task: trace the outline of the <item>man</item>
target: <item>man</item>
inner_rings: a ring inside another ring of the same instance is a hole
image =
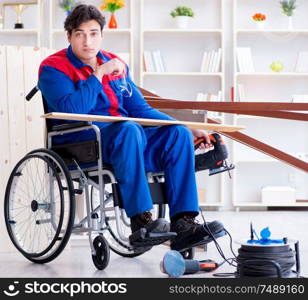
[[[176,232],[178,236],[171,242],[171,248],[179,250],[191,243],[197,242],[209,234],[204,227],[193,220],[198,214],[197,190],[194,169],[194,159],[193,136],[198,137],[204,136],[207,142],[206,148],[210,146],[210,141],[208,136],[205,132],[197,130],[190,130],[183,126],[178,125],[157,127],[143,127],[133,121],[111,123],[95,123],[101,129],[104,162],[112,164],[118,182],[127,216],[131,218],[131,228],[133,233],[143,227],[160,232],[167,232],[169,228],[159,226],[151,217],[152,202],[146,176],[147,171],[164,171],[167,190],[167,198],[170,211],[171,231]],[[113,54],[100,50],[102,42],[102,32],[105,22],[104,18],[94,6],[88,5],[78,5],[67,18],[64,25],[70,46],[50,56],[41,63],[39,74],[39,87],[47,102],[49,111],[73,113],[173,120],[167,115],[154,109],[147,104],[139,90],[130,78],[128,66]],[[94,132],[85,131],[60,137],[55,141],[59,143],[76,141],[81,141],[94,138]],[[214,231],[217,227],[211,226]],[[213,222],[208,226],[217,224]]]

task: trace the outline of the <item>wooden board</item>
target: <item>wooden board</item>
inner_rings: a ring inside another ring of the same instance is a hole
[[[26,132],[25,101],[24,97],[25,93],[24,86],[23,59],[23,48],[16,46],[7,46],[6,58],[7,60],[7,92],[8,106],[9,128],[10,143],[11,167],[17,163],[27,152],[26,143]]]
[[[44,141],[45,121],[40,117],[44,112],[40,92],[28,103],[24,97],[37,83],[38,73],[38,67],[42,59],[53,52],[44,48],[23,47],[15,46],[0,46],[0,187],[0,199],[4,199],[4,193],[9,176],[13,168],[16,164],[27,152],[44,146]],[[12,243],[9,241],[5,225],[2,218],[0,218],[0,251],[9,251],[13,249]],[[3,215],[3,208],[1,205],[0,210],[0,215]]]
[[[45,122],[39,116],[44,113],[43,106],[40,93],[38,93],[29,101],[22,100],[25,104],[25,112],[26,116],[25,120],[26,124],[26,140],[27,152],[31,151],[34,149],[44,147],[44,141],[45,137],[44,133],[45,129]],[[41,48],[23,47],[24,67],[23,66],[24,74],[24,88],[26,95],[37,83],[38,71],[40,63],[43,58]]]
[[[143,126],[155,126],[178,125],[184,125],[191,129],[199,129],[215,131],[220,132],[235,132],[245,128],[244,126],[237,126],[221,124],[214,124],[194,122],[164,120],[150,119],[137,118],[119,117],[106,116],[96,115],[74,114],[66,113],[60,113],[49,113],[42,116],[42,117],[52,119],[75,120],[81,121],[98,122],[104,122],[102,123],[110,122],[133,121],[138,123]]]

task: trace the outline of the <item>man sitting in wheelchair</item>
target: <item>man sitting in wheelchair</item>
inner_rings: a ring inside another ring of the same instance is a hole
[[[198,130],[191,130],[181,125],[176,125],[156,127],[143,127],[132,121],[110,123],[94,123],[100,128],[102,139],[102,150],[104,163],[112,165],[118,183],[126,213],[131,221],[132,234],[143,228],[155,233],[173,232],[177,234],[171,242],[171,249],[180,250],[201,241],[210,235],[208,229],[214,234],[223,230],[223,225],[218,221],[210,222],[205,226],[196,222],[195,218],[198,214],[198,203],[195,173],[195,158],[193,140],[204,136],[206,143],[201,143],[201,148],[211,147],[211,140],[206,132]],[[102,42],[102,33],[105,22],[104,16],[92,5],[78,5],[67,18],[64,25],[70,46],[54,54],[45,59],[40,65],[38,86],[47,102],[49,112],[59,112],[155,119],[168,120],[174,120],[171,117],[151,107],[147,104],[138,88],[131,79],[128,67],[118,56],[100,49]],[[146,172],[159,172],[164,171],[167,201],[169,206],[171,225],[166,221],[153,220],[150,211],[153,206],[147,180]],[[84,131],[55,137],[56,144],[83,141],[95,138],[94,132],[88,131]]]

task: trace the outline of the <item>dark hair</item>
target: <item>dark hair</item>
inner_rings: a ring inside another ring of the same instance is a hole
[[[100,25],[102,31],[105,24],[105,18],[101,13],[95,6],[91,5],[87,5],[83,4],[77,6],[76,6],[71,13],[66,19],[64,23],[64,27],[67,32],[71,35],[72,31],[77,28],[83,23],[92,20],[96,20]]]

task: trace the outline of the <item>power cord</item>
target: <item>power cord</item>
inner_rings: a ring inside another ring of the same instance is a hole
[[[237,268],[237,272],[223,273],[216,273],[212,276],[219,277],[239,277],[240,270],[242,270],[244,276],[257,277],[276,277],[277,273],[282,277],[288,277],[292,274],[294,274],[299,278],[306,278],[298,274],[300,273],[291,269],[297,262],[295,258],[295,252],[286,244],[284,248],[272,247],[268,247],[264,249],[264,247],[242,246],[239,250],[239,254],[237,257],[233,249],[233,243],[231,234],[225,229],[224,229],[230,240],[230,249],[234,257],[226,258],[225,255],[210,228],[205,220],[202,210],[200,208],[200,212],[204,223],[204,229],[210,236],[213,240],[218,252],[224,261],[217,265],[219,267],[225,263]]]
[[[227,263],[231,266],[233,267],[237,267],[236,263],[237,261],[237,259],[232,247],[232,243],[233,243],[231,234],[225,229],[224,229],[230,239],[230,248],[232,253],[234,257],[228,258],[227,259],[224,253],[219,244],[214,236],[214,235],[208,226],[207,222],[206,222],[202,211],[200,208],[200,212],[204,223],[204,227],[203,227],[207,234],[208,232],[211,238],[212,238],[218,252],[223,259],[223,262],[219,263],[218,266],[219,267],[225,263]],[[234,275],[236,273],[221,273],[225,275],[230,276]],[[219,276],[220,273],[218,273],[216,273],[213,275],[218,274],[215,276]]]

